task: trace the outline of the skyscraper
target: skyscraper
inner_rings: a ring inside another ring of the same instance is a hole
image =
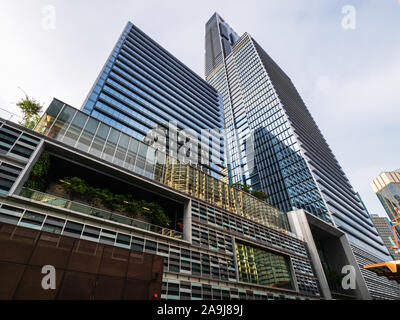
[[[377,230],[385,244],[385,245],[392,256],[394,260],[400,260],[400,254],[394,251],[393,247],[395,246],[394,236],[393,233],[392,226],[390,220],[386,217],[381,217],[377,215],[372,215],[371,218],[376,227]],[[397,238],[400,239],[398,235],[397,234]]]
[[[0,262],[0,299],[99,299],[104,300],[127,299],[177,299],[188,300],[255,299],[260,300],[291,299],[318,299],[326,297],[320,290],[320,280],[313,270],[314,259],[309,252],[309,243],[290,232],[286,215],[267,203],[229,185],[190,165],[174,161],[167,155],[168,161],[155,165],[146,155],[153,147],[54,98],[33,131],[0,117]],[[41,283],[42,275],[38,266],[53,265],[57,272],[57,284],[55,290],[43,290]],[[244,253],[238,258],[235,252]]]
[[[190,130],[198,139],[198,144],[204,147],[202,151],[209,150],[209,156],[208,161],[199,162],[205,170],[215,177],[220,177],[220,172],[224,167],[223,140],[218,131],[223,128],[222,107],[219,95],[211,86],[130,22],[125,28],[94,85],[83,104],[82,110],[91,116],[107,123],[129,135],[142,140],[153,130],[163,129],[169,131],[171,121],[176,123],[177,130]],[[209,129],[210,143],[201,138],[202,131]]]
[[[383,261],[391,258],[367,213],[289,77],[284,72],[247,32],[239,38],[233,30],[216,12],[206,24],[205,57],[205,73],[207,81],[222,94],[226,132],[226,151],[232,181],[249,185],[268,194],[272,203],[285,212],[294,209],[302,209],[343,231],[346,235],[360,268],[369,261]],[[383,297],[389,291],[391,296],[399,296],[398,286],[395,290],[390,283],[384,288],[376,283],[383,282],[370,272],[362,270],[366,283],[372,295],[377,298]]]
[[[371,187],[372,187],[377,196],[384,208],[387,214],[392,221],[396,219],[399,215],[400,205],[400,169],[392,172],[384,172],[371,183]],[[396,229],[400,232],[400,229],[397,225]]]

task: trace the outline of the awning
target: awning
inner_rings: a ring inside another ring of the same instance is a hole
[[[396,260],[398,261],[393,261],[382,263],[364,266],[364,268],[369,270],[375,273],[379,276],[384,276],[390,280],[392,280],[397,281],[400,285],[400,260]]]

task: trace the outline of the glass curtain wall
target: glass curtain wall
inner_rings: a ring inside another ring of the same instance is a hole
[[[286,216],[277,209],[270,205],[209,175],[198,169],[162,153],[143,142],[127,135],[103,123],[88,116],[82,112],[67,105],[58,100],[54,100],[36,127],[35,131],[101,158],[135,173],[146,177],[219,207],[270,227],[286,232],[289,228]]]

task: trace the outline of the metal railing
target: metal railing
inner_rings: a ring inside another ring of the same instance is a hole
[[[74,211],[92,216],[104,219],[123,224],[137,228],[155,233],[165,236],[181,239],[183,238],[183,234],[181,232],[155,225],[125,216],[100,209],[76,202],[34,190],[23,187],[19,195],[23,197],[50,205],[71,210]]]
[[[0,118],[1,118],[7,121],[11,121],[15,123],[20,124],[23,120],[24,119],[20,116],[11,112],[8,110],[1,108],[0,109]]]

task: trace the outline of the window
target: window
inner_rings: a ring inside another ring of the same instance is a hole
[[[81,224],[69,221],[68,221],[64,229],[63,235],[72,236],[70,237],[80,238],[83,229],[83,225]]]

